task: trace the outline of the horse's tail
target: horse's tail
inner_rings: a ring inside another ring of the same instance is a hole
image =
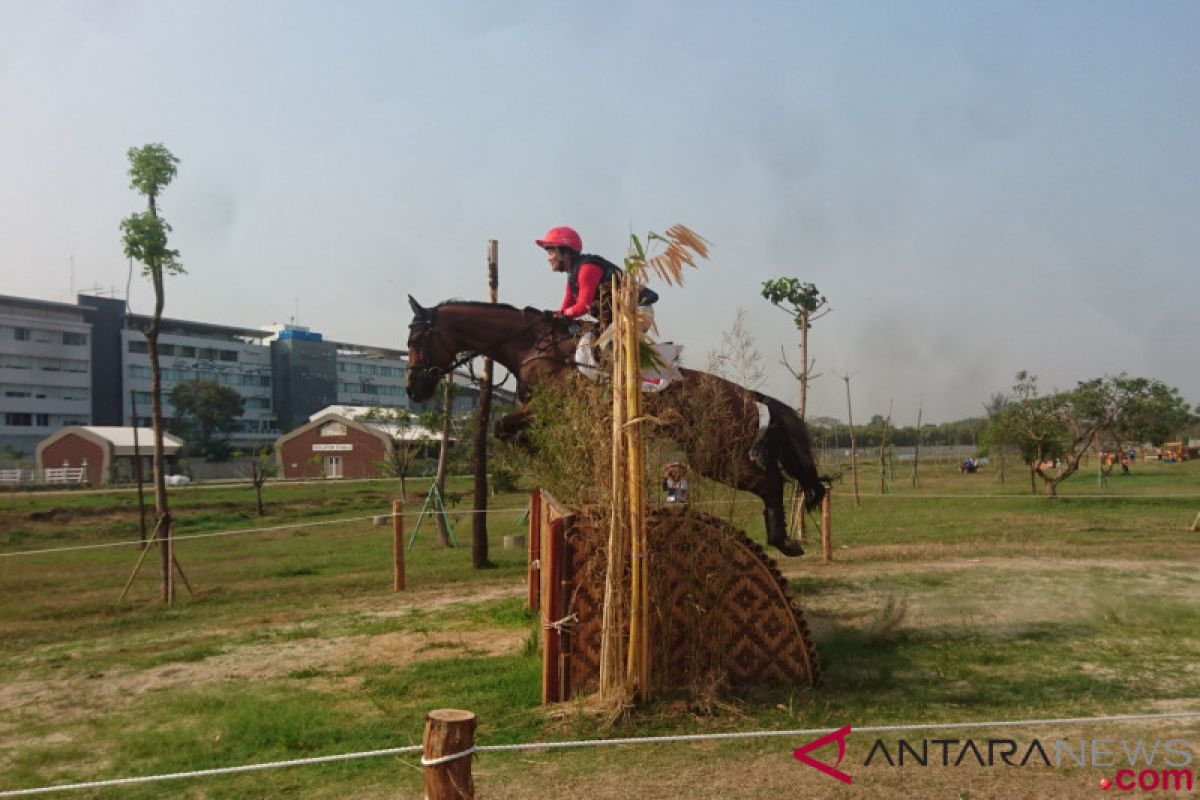
[[[762,393],[754,392],[755,399],[768,407],[770,419],[766,433],[770,452],[776,454],[785,473],[798,482],[804,497],[805,508],[811,511],[819,506],[826,492],[825,486],[818,472],[807,428],[802,418],[786,404]]]

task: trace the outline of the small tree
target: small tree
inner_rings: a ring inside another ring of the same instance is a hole
[[[255,490],[257,514],[262,517],[265,513],[262,495],[262,487],[268,479],[277,475],[279,471],[279,466],[275,459],[273,447],[264,446],[245,455],[246,461],[246,471]]]
[[[753,336],[746,323],[746,310],[740,307],[736,311],[735,321],[729,331],[723,332],[721,346],[709,353],[707,371],[738,383],[749,389],[760,389],[766,377],[762,356],[757,349]]]
[[[382,473],[400,481],[401,498],[407,499],[406,480],[415,461],[427,444],[426,439],[421,435],[421,426],[411,412],[403,408],[378,407],[372,409],[361,417],[361,421],[378,425],[387,430],[391,445],[384,458],[378,465]]]
[[[792,317],[801,337],[800,348],[800,370],[793,370],[784,356],[784,365],[799,382],[799,396],[798,413],[803,420],[806,413],[807,388],[809,381],[818,376],[810,374],[815,361],[810,362],[808,355],[808,332],[812,322],[828,313],[828,309],[821,311],[827,301],[812,283],[803,283],[796,278],[789,277],[764,281],[761,292],[763,297]]]
[[[1004,426],[992,424],[1010,403],[1009,396],[1002,392],[993,392],[987,402],[983,404],[989,422],[981,437],[981,443],[988,454],[996,456],[998,469],[998,477],[1001,484],[1005,484],[1005,457],[1007,448],[1011,442],[1006,441]]]
[[[155,303],[149,326],[145,331],[151,372],[151,416],[154,433],[153,463],[156,505],[156,528],[163,543],[162,552],[163,601],[170,605],[175,597],[172,576],[171,520],[166,493],[163,448],[163,423],[161,401],[161,376],[158,354],[158,338],[165,299],[164,276],[184,272],[178,251],[168,247],[168,237],[171,227],[158,213],[158,197],[175,177],[178,159],[161,144],[149,144],[139,148],[129,148],[131,187],[146,198],[147,208],[145,212],[133,214],[121,222],[125,256],[143,264],[143,274],[151,279],[155,293]]]
[[[215,379],[202,379],[182,382],[175,386],[168,397],[175,410],[175,414],[169,425],[174,433],[183,437],[189,442],[191,453],[215,460],[222,460],[231,455],[227,435],[239,429],[239,421],[244,409],[244,398],[232,388],[220,385]]]

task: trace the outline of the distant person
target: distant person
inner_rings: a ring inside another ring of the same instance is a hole
[[[969,456],[964,460],[960,466],[960,474],[974,474],[977,470],[977,465],[973,458]]]
[[[666,494],[666,502],[672,504],[686,504],[688,500],[688,485],[685,471],[682,465],[677,462],[673,462],[664,468],[663,490]]]

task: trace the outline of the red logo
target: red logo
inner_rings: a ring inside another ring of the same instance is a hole
[[[853,777],[825,763],[815,760],[808,755],[811,751],[821,748],[833,741],[837,741],[838,749],[836,765],[840,765],[845,755],[846,747],[845,739],[851,732],[851,726],[845,726],[810,742],[794,750],[792,755],[795,759],[828,775],[846,784],[852,784]]]

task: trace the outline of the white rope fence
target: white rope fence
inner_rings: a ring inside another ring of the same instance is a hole
[[[198,539],[278,531],[373,520],[379,517],[391,518],[398,515],[389,512],[362,517],[344,518],[305,523],[294,523],[263,527],[237,529],[191,534],[173,534],[171,538],[175,542]],[[0,558],[46,554],[129,546],[146,546],[141,540],[126,540],[117,542],[67,546],[62,547],[0,553]],[[528,511],[523,507],[499,509],[447,511],[448,514],[491,513],[511,513]],[[400,516],[417,516],[419,512],[409,511]]]
[[[382,514],[305,523],[294,523],[272,526],[187,534],[174,534],[171,539],[176,542],[197,539],[220,537],[331,525],[373,520],[378,517],[394,517],[390,511]],[[859,496],[866,498],[904,499],[973,500],[986,499],[1043,501],[1048,499],[1046,495],[1022,494],[982,495],[975,494],[951,495],[879,493],[862,492]],[[127,540],[116,542],[102,543],[0,553],[0,559],[5,558],[131,546],[145,546],[141,540]],[[1102,495],[1088,494],[1061,494],[1052,499],[1073,501],[1082,500],[1200,499],[1200,493],[1172,494]],[[761,505],[761,500],[744,497],[736,497],[724,500],[693,501],[687,504],[694,507],[707,506],[734,507],[744,505]],[[460,515],[485,514],[527,513],[527,507],[476,510],[472,509],[448,510],[447,513]],[[408,511],[403,516],[414,516],[420,512]]]
[[[709,734],[695,734],[495,745],[478,745],[458,753],[433,759],[421,759],[422,764],[433,765],[444,763],[479,752],[507,752],[533,750],[557,750],[570,748],[702,742],[779,737],[810,737],[831,732],[834,728],[811,728],[805,729],[737,732]],[[103,788],[152,782],[234,774],[278,768],[318,764],[390,755],[403,755],[422,752],[422,745],[409,746],[223,768],[13,790],[0,791],[0,798],[30,796],[55,792]],[[894,733],[920,731],[989,728],[1004,728],[1175,720],[1200,718],[1200,710],[1149,714],[1111,715],[1107,716],[911,724],[852,727],[852,733]]]

